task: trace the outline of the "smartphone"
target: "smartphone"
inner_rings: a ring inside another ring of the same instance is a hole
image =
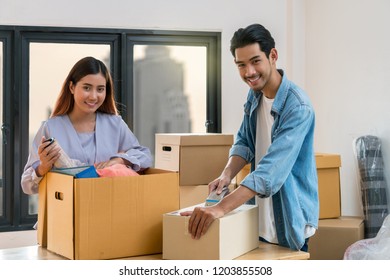
[[[54,141],[55,139],[52,137],[51,137],[47,139],[42,143],[46,143],[49,142],[49,143],[45,148],[50,146]]]

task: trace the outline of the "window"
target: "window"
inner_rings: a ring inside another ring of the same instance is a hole
[[[134,122],[134,132],[137,136],[139,141],[144,145],[150,147],[152,153],[154,156],[154,137],[155,133],[196,132],[206,132],[206,121],[207,117],[206,110],[206,47],[191,46],[151,45],[134,45],[134,98],[133,107],[136,118]]]
[[[221,123],[220,102],[220,33],[214,32],[159,31],[41,27],[0,26],[0,109],[2,121],[2,140],[3,146],[0,179],[0,231],[26,229],[30,229],[37,219],[37,195],[24,195],[20,186],[20,177],[27,159],[32,139],[42,121],[48,118],[63,82],[67,74],[76,61],[85,56],[93,56],[105,62],[112,72],[121,115],[142,144],[154,151],[154,132],[220,132]]]
[[[2,124],[3,122],[3,72],[3,42],[0,41],[0,118]],[[0,217],[3,217],[5,211],[4,210],[4,204],[5,206],[4,199],[3,176],[3,159],[0,163]],[[3,158],[3,146],[2,144],[2,148],[0,151],[1,158]],[[3,143],[3,137],[1,133],[0,138],[0,143]]]
[[[12,75],[11,60],[11,50],[10,46],[12,37],[12,33],[7,31],[0,30],[0,112],[1,112],[0,116],[2,123],[1,128],[2,132],[0,136],[1,142],[1,148],[0,152],[1,156],[0,169],[0,230],[3,225],[10,224],[12,217],[12,213],[18,214],[17,209],[14,211],[12,200],[12,194],[9,188],[13,185],[12,168],[8,159],[12,156],[13,142],[11,133],[12,123],[11,117],[12,115],[12,109],[10,105],[13,101],[13,95],[6,93],[11,91],[10,80]]]

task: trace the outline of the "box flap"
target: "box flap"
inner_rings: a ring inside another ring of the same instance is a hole
[[[84,166],[65,168],[56,168],[52,170],[52,172],[64,174],[73,176],[76,178],[95,178],[99,177],[99,176],[96,171],[96,169],[93,165],[91,166]]]
[[[336,154],[317,153],[315,154],[316,164],[317,168],[331,168],[340,167],[341,165],[341,159],[340,155]]]
[[[332,219],[323,219],[319,220],[319,227],[323,228],[327,227],[338,228],[356,228],[363,224],[364,220],[363,218],[359,217],[353,217],[343,216],[338,218]]]
[[[233,134],[210,133],[167,133],[165,134],[161,133],[157,133],[155,137],[156,137],[156,143],[164,145],[169,145],[192,146],[201,146],[206,145],[210,146],[223,145],[227,145],[231,146],[233,144],[234,138]]]
[[[246,211],[255,208],[257,208],[257,205],[243,204],[225,215],[222,217],[217,219],[222,219],[220,220],[226,219],[230,216],[235,215],[240,212]],[[180,216],[180,214],[181,212],[190,211],[197,207],[204,207],[205,205],[205,203],[201,203],[191,206],[187,207],[174,211],[167,213],[163,214],[165,215],[174,216]]]
[[[155,175],[168,174],[177,173],[178,175],[178,171],[165,170],[156,168],[149,168],[145,170],[144,170],[143,174],[148,175]]]
[[[73,176],[50,172],[47,175],[47,205],[48,243],[48,250],[52,251],[71,259],[75,259],[73,241],[74,235],[73,212],[73,201],[74,197],[73,186]]]

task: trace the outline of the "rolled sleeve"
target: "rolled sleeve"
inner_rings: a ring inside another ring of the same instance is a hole
[[[240,145],[235,145],[230,149],[229,153],[229,157],[234,156],[239,156],[241,157],[248,162],[251,162],[254,158],[254,152],[253,154],[249,147]]]

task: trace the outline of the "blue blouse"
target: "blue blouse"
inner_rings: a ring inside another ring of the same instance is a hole
[[[110,160],[111,158],[120,157],[132,163],[132,167],[135,171],[139,171],[148,168],[152,166],[152,157],[149,148],[141,146],[135,136],[124,121],[119,115],[112,115],[98,112],[96,117],[95,138],[95,152],[90,152],[91,148],[85,149],[67,114],[66,115],[54,117],[44,121],[35,136],[30,151],[29,156],[22,175],[21,184],[23,191],[27,194],[34,194],[38,192],[38,185],[42,177],[36,177],[35,168],[41,163],[37,152],[42,136],[48,137],[54,137],[66,154],[72,159],[77,160],[87,165]]]

